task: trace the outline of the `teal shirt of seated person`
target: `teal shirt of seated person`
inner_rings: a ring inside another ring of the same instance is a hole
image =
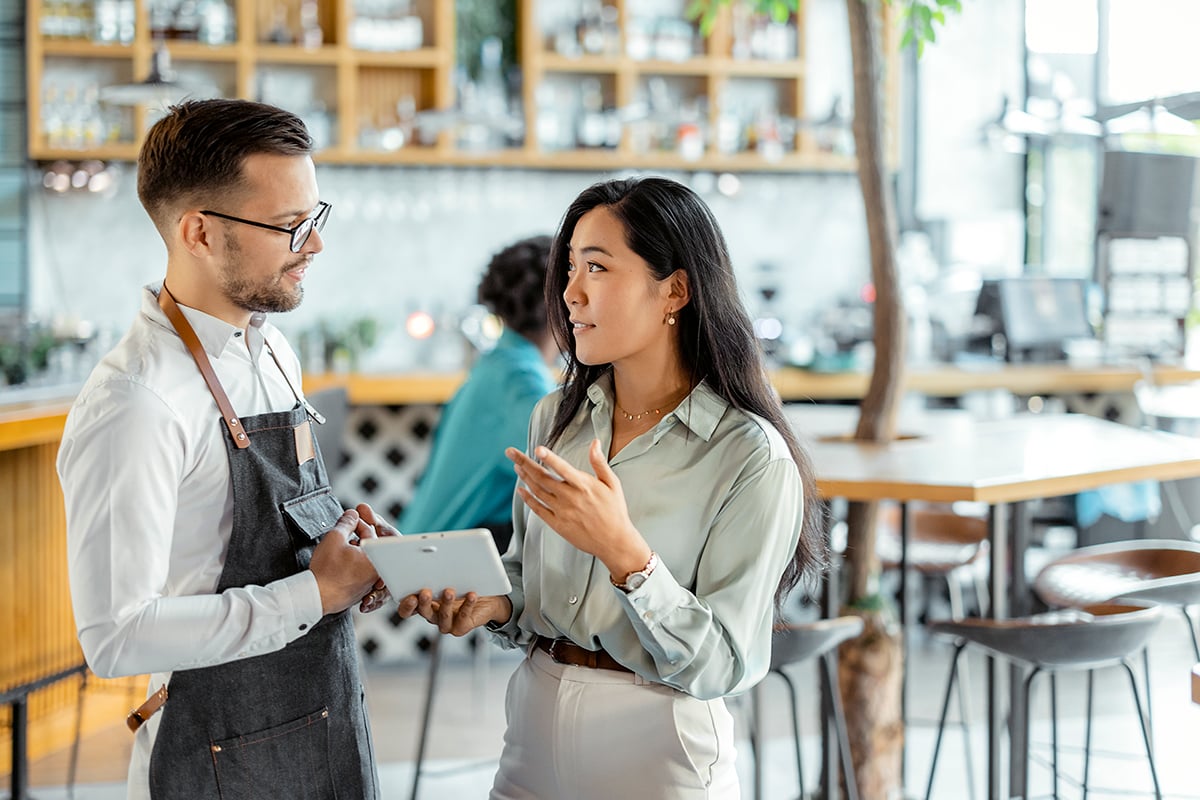
[[[511,462],[505,455],[505,447],[525,448],[530,415],[538,400],[556,387],[539,348],[521,335],[506,329],[492,350],[482,355],[445,408],[435,432],[431,457],[412,502],[403,510],[397,525],[402,532],[411,533],[510,525],[516,476]]]

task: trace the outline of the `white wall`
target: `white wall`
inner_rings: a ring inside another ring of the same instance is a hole
[[[555,230],[568,204],[583,188],[604,175],[490,169],[318,167],[321,197],[334,205],[325,233],[326,247],[309,273],[303,306],[273,320],[291,335],[322,320],[369,315],[378,318],[387,334],[413,309],[458,312],[473,302],[478,279],[492,251],[520,237]],[[740,192],[730,199],[711,189],[703,193],[724,229],[748,306],[755,311],[764,261],[776,265],[780,288],[776,303],[786,319],[800,324],[839,296],[856,294],[868,271],[861,201],[855,176],[843,175],[742,175]],[[166,250],[137,201],[133,166],[127,166],[111,196],[59,196],[37,191],[32,206],[31,253],[31,309],[41,319],[64,315],[90,320],[112,335],[125,328],[136,309],[139,286],[162,277]],[[420,354],[391,353],[381,366],[407,367]],[[404,337],[390,337],[390,347],[400,347]],[[712,181],[702,178],[697,185],[704,189]]]

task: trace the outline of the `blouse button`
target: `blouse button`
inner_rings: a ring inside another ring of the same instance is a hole
[[[573,605],[577,603],[578,599],[579,598],[575,595],[571,595],[568,599],[569,604]]]

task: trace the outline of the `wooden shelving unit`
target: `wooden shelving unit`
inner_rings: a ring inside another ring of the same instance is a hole
[[[795,59],[759,60],[733,57],[731,11],[724,9],[700,54],[680,60],[636,59],[628,55],[627,38],[634,0],[604,0],[620,29],[620,50],[610,55],[585,54],[575,57],[553,51],[538,23],[539,0],[520,1],[517,28],[525,141],[513,147],[483,150],[458,147],[453,129],[443,130],[431,139],[411,136],[399,147],[383,145],[372,132],[398,123],[397,103],[408,99],[416,113],[455,109],[455,13],[452,1],[420,0],[413,5],[423,22],[424,42],[421,48],[393,53],[355,49],[350,43],[355,14],[351,0],[317,0],[324,37],[320,47],[265,43],[271,13],[298,0],[233,0],[237,40],[216,46],[176,39],[165,41],[175,66],[222,76],[226,93],[258,100],[264,70],[308,71],[325,90],[322,99],[330,119],[330,144],[316,154],[319,161],[344,164],[482,166],[586,170],[637,169],[739,171],[853,171],[854,157],[823,149],[808,127],[798,126],[768,152],[760,147],[722,148],[713,132],[728,122],[720,103],[752,83],[773,85],[780,115],[792,119],[804,117],[807,71],[805,61],[805,4],[791,23],[795,32]],[[651,80],[678,85],[703,113],[698,123],[705,141],[700,149],[675,147],[661,136],[650,148],[624,124],[619,143],[612,146],[549,148],[539,139],[537,92],[544,83],[598,81],[604,85],[606,110],[630,109]],[[42,125],[43,79],[54,65],[81,62],[126,75],[131,82],[148,75],[156,43],[151,39],[149,0],[136,0],[136,28],[129,44],[107,44],[43,36],[40,20],[44,0],[33,0],[28,13],[28,156],[35,160],[73,159],[134,160],[151,113],[144,106],[132,109],[118,141],[109,136],[83,145],[50,140]],[[887,84],[889,97],[896,97],[893,68]],[[894,35],[885,46],[896,53]]]

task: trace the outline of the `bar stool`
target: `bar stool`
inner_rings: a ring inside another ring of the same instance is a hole
[[[1038,597],[1051,608],[1066,608],[1105,602],[1129,602],[1176,607],[1186,620],[1196,660],[1200,662],[1200,649],[1195,624],[1188,610],[1189,605],[1200,604],[1200,544],[1177,540],[1131,540],[1098,545],[1074,550],[1046,565],[1035,578],[1033,588]]]
[[[826,721],[834,724],[849,800],[858,800],[858,792],[838,684],[836,662],[833,657],[834,649],[843,642],[859,635],[865,627],[862,618],[854,615],[805,623],[784,624],[776,628],[772,642],[771,661],[768,674],[776,674],[784,680],[789,693],[796,761],[801,799],[804,795],[804,780],[801,753],[801,736],[796,685],[783,668],[813,658],[817,659],[823,690],[830,699]],[[763,688],[761,682],[752,689],[753,721],[750,733],[751,749],[754,755],[754,798],[762,799],[762,732]],[[836,776],[827,776],[831,782]]]
[[[964,583],[972,584],[981,614],[985,611],[989,600],[984,571],[978,568],[988,553],[988,529],[986,519],[958,514],[953,511],[933,508],[920,508],[909,511],[907,557],[908,568],[927,579],[941,579],[946,582],[952,619],[962,619],[965,615]],[[880,525],[877,544],[881,564],[885,570],[898,570],[900,566],[899,520],[893,525]]]
[[[1145,746],[1156,798],[1162,798],[1148,728],[1130,658],[1143,648],[1161,619],[1161,608],[1098,603],[1081,608],[1015,619],[999,620],[976,618],[928,623],[931,633],[954,638],[956,648],[946,689],[925,798],[931,798],[944,724],[960,658],[969,643],[1030,669],[1025,679],[1025,750],[1020,756],[1024,772],[1028,776],[1030,714],[1030,694],[1034,678],[1043,670],[1051,673],[1052,766],[1054,779],[1054,797],[1058,797],[1058,755],[1057,708],[1054,673],[1061,671],[1084,671],[1088,672],[1086,725],[1083,774],[1083,797],[1087,796],[1092,725],[1093,669],[1120,664],[1127,673]]]

